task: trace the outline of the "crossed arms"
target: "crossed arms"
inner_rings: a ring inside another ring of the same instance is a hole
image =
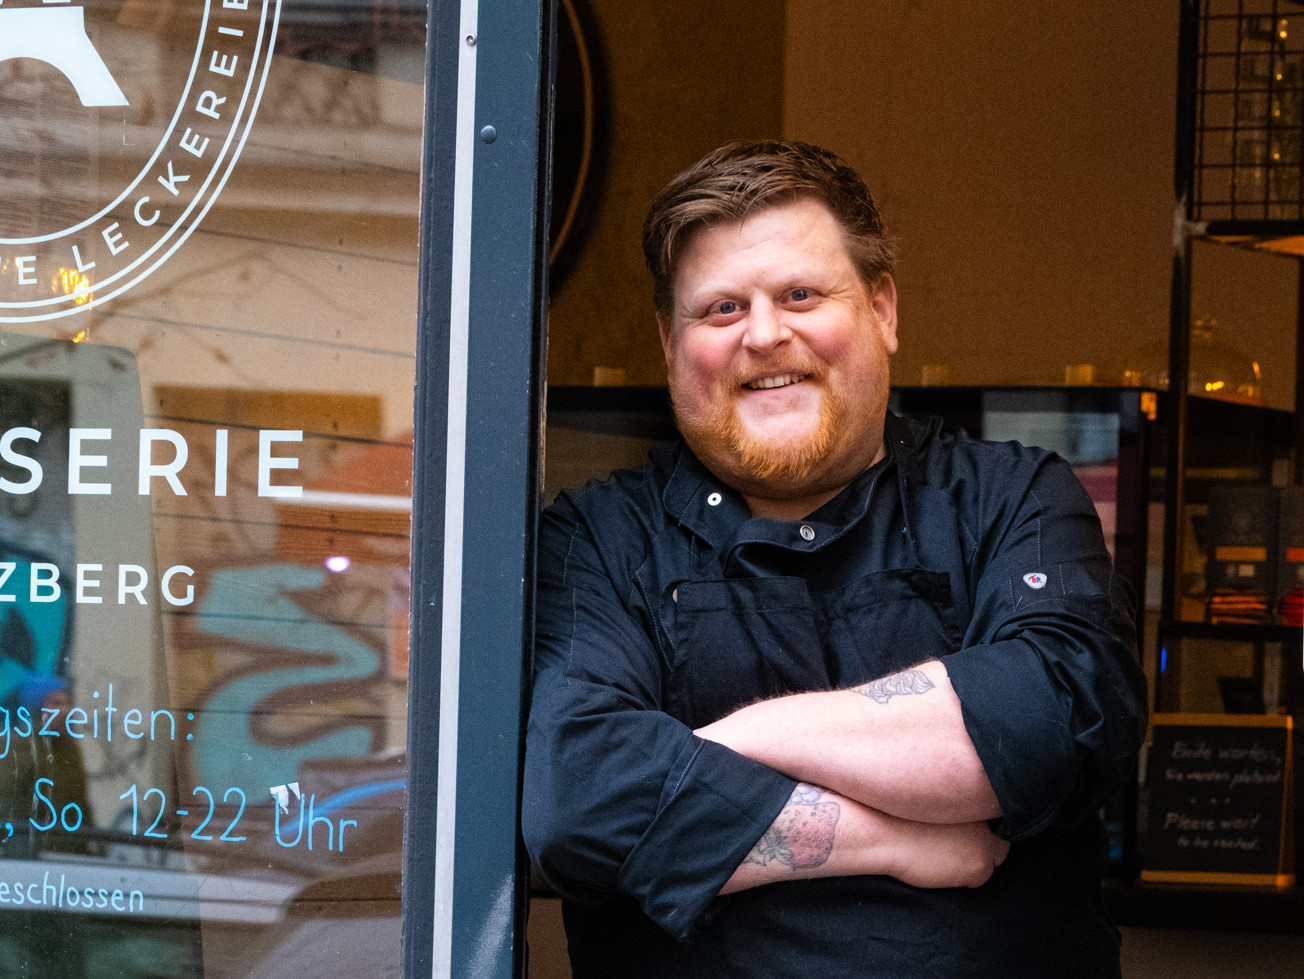
[[[800,694],[755,703],[698,730],[696,735],[734,750],[800,781],[787,804],[722,889],[722,894],[786,879],[882,873],[919,887],[979,886],[1003,860],[1009,845],[992,834],[985,821],[1002,815],[999,804],[963,724],[959,704],[942,663],[935,661],[846,690]]]

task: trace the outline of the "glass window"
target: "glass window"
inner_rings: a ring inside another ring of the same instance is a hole
[[[426,12],[424,0],[58,0],[4,0],[0,8],[0,601],[0,976],[398,976],[405,774],[409,568],[419,198]]]

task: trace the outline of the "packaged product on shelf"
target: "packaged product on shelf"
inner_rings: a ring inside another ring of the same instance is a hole
[[[1210,488],[1208,518],[1209,560],[1205,566],[1208,590],[1207,617],[1210,622],[1235,623],[1262,623],[1271,617],[1277,567],[1277,491],[1271,486],[1218,485]]]
[[[1279,492],[1278,525],[1279,530],[1277,584],[1278,604],[1282,621],[1287,625],[1304,626],[1304,486],[1285,487]]]

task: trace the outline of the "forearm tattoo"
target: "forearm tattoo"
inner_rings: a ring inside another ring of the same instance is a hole
[[[881,704],[887,704],[893,696],[906,696],[923,694],[934,688],[934,684],[922,670],[913,668],[852,688],[857,692]]]
[[[841,807],[824,791],[806,784],[799,784],[774,822],[745,858],[744,863],[768,866],[776,863],[794,870],[811,869],[823,865],[832,853],[836,826],[841,814]]]

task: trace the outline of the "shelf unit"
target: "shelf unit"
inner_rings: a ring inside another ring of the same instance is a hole
[[[1214,417],[1207,400],[1191,394],[1186,383],[1191,373],[1191,292],[1194,241],[1202,240],[1298,258],[1300,298],[1304,298],[1304,4],[1294,0],[1180,0],[1180,12],[1175,169],[1175,220],[1171,277],[1168,438],[1161,623],[1181,621],[1178,588],[1184,543],[1182,522],[1187,500],[1193,413]],[[1304,303],[1297,297],[1295,349],[1295,411],[1293,417],[1268,418],[1257,427],[1271,444],[1285,445],[1297,483],[1304,474],[1304,354]],[[1221,410],[1232,413],[1243,406],[1227,405]]]
[[[1273,463],[1285,462],[1294,483],[1304,480],[1304,372],[1304,234],[1304,4],[1296,0],[1180,0],[1180,12],[1175,169],[1175,218],[1171,289],[1163,580],[1160,614],[1160,639],[1179,645],[1185,639],[1291,643],[1300,629],[1193,624],[1180,608],[1186,511],[1199,474],[1249,470],[1251,481],[1267,483],[1280,475]],[[1300,292],[1296,304],[1294,414],[1213,401],[1190,393],[1193,244],[1201,240],[1297,258]],[[1252,447],[1223,440],[1211,455],[1207,430],[1218,427],[1219,415],[1225,416],[1224,424],[1258,441]],[[1203,451],[1192,439],[1193,430],[1206,435]],[[1160,700],[1155,706],[1174,709]]]
[[[1304,3],[1299,0],[1179,0],[1180,13],[1169,350],[1169,389],[1165,402],[1165,463],[1162,585],[1158,627],[1160,662],[1154,693],[1156,710],[1184,710],[1182,667],[1210,669],[1209,664],[1183,664],[1183,649],[1251,648],[1255,681],[1277,683],[1277,705],[1300,720],[1304,715],[1304,686],[1298,654],[1304,647],[1304,630],[1277,624],[1239,625],[1194,621],[1183,578],[1191,573],[1185,550],[1193,545],[1186,520],[1209,486],[1217,482],[1275,483],[1304,481],[1304,188]],[[1197,240],[1296,258],[1298,288],[1295,323],[1295,411],[1282,412],[1219,400],[1190,392],[1193,248]],[[1121,923],[1304,932],[1304,897],[1301,892],[1116,882],[1106,893]],[[1296,779],[1296,839],[1300,840],[1300,788]],[[1276,678],[1265,675],[1265,661],[1280,672]]]
[[[1206,696],[1190,698],[1191,678],[1184,650],[1189,641],[1198,643],[1251,644],[1252,676],[1262,684],[1268,680],[1269,706],[1292,703],[1275,696],[1276,691],[1292,692],[1291,675],[1283,676],[1281,649],[1270,649],[1266,644],[1287,644],[1301,632],[1279,625],[1238,625],[1206,623],[1203,598],[1191,598],[1192,593],[1203,593],[1205,578],[1198,556],[1187,553],[1193,549],[1206,552],[1209,544],[1204,539],[1204,506],[1212,487],[1220,485],[1267,485],[1285,478],[1290,467],[1296,418],[1289,412],[1180,394],[1174,389],[1162,398],[1165,467],[1161,467],[1165,517],[1159,612],[1155,641],[1159,653],[1154,686],[1153,706],[1156,711],[1220,711],[1212,675],[1203,686]],[[1234,674],[1243,668],[1226,661],[1223,668]],[[1180,447],[1181,462],[1172,461]]]

